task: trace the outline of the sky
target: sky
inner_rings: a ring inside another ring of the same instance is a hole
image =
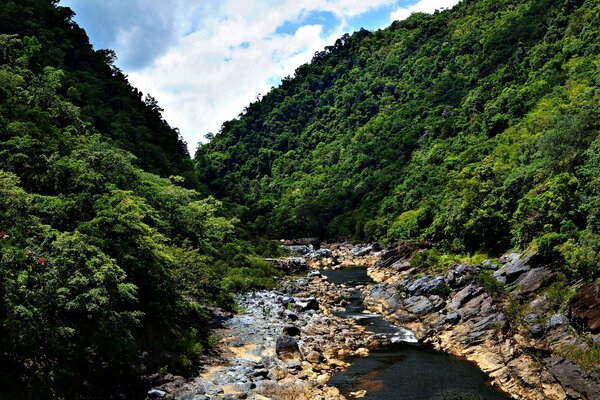
[[[404,19],[414,12],[428,12],[451,7],[459,0],[61,0],[60,5],[72,8],[76,15],[74,20],[85,29],[95,49],[114,49],[118,58],[116,64],[128,77],[131,84],[143,92],[152,95],[164,110],[163,115],[172,127],[179,128],[192,154],[207,133],[217,133],[223,122],[237,117],[248,104],[258,99],[280,83],[283,77],[292,76],[297,67],[309,61],[316,51],[320,51],[345,33],[351,33],[362,28],[374,30],[388,26],[392,21]]]

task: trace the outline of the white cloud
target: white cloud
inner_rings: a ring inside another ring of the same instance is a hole
[[[224,121],[234,118],[260,93],[265,95],[277,79],[290,75],[301,64],[310,61],[314,53],[331,44],[345,32],[358,28],[348,23],[352,18],[368,16],[367,12],[385,10],[379,23],[388,24],[394,19],[402,19],[417,11],[432,12],[436,9],[453,6],[459,0],[421,0],[410,6],[393,9],[402,0],[138,0],[61,0],[61,4],[72,7],[78,14],[77,20],[89,33],[96,47],[106,47],[115,49],[119,58],[118,64],[128,75],[131,83],[145,93],[153,95],[164,110],[164,117],[173,126],[179,128],[193,154],[197,144],[207,132],[216,133]],[[310,20],[309,16],[314,12],[334,14],[332,18]],[[288,34],[278,33],[277,28],[287,23],[298,29],[291,29]],[[389,11],[392,15],[388,21],[383,21]]]
[[[204,141],[203,136],[209,132],[216,133],[224,121],[234,118],[259,94],[265,94],[271,89],[273,77],[281,78],[293,74],[295,69],[303,63],[310,61],[314,53],[333,43],[346,29],[346,19],[384,5],[392,4],[397,0],[321,0],[249,1],[228,0],[211,3],[200,10],[188,7],[185,11],[188,17],[177,16],[186,27],[182,32],[192,26],[196,28],[194,32],[180,38],[177,43],[148,67],[128,74],[131,83],[143,91],[153,95],[164,110],[164,117],[173,126],[179,128],[193,153],[198,142]],[[340,22],[324,36],[325,27],[317,24],[301,26],[292,34],[275,34],[276,28],[287,22],[297,22],[303,14],[311,11],[327,11],[334,14]]]
[[[460,1],[458,0],[421,0],[416,3],[407,7],[401,7],[392,12],[391,17],[392,20],[403,20],[407,18],[412,14],[417,12],[432,13],[436,10],[452,7]]]

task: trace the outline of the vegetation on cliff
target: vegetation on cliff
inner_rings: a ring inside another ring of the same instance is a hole
[[[239,206],[239,217],[257,230],[273,236],[297,235],[343,236],[361,240],[382,239],[393,242],[405,239],[423,239],[437,244],[444,252],[498,254],[510,248],[536,247],[552,257],[563,257],[570,273],[589,279],[597,276],[600,253],[600,211],[599,66],[600,4],[590,0],[465,0],[451,10],[431,14],[418,14],[376,32],[361,31],[342,38],[302,66],[258,102],[249,105],[237,119],[225,123],[209,144],[200,146],[195,156],[199,177],[220,198]]]
[[[129,393],[142,375],[167,366],[171,371],[186,371],[207,343],[207,305],[233,306],[231,294],[237,290],[273,284],[276,272],[256,254],[272,254],[268,244],[249,239],[235,219],[224,213],[220,201],[190,189],[195,183],[185,145],[161,117],[158,106],[133,89],[112,63],[110,51],[93,51],[83,31],[72,22],[70,10],[56,6],[53,1],[4,1],[0,6],[0,398],[49,399],[107,398]]]

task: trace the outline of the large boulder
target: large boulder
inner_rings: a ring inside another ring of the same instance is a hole
[[[283,358],[293,358],[300,355],[300,352],[297,340],[292,337],[288,336],[278,336],[276,340],[276,353],[278,357]]]
[[[492,276],[500,282],[508,285],[519,283],[533,267],[539,266],[541,259],[537,253],[522,254],[518,253],[512,253],[505,255],[499,259],[500,263],[504,265],[494,273]]]
[[[593,282],[581,288],[570,300],[568,305],[569,313],[569,318],[574,325],[589,330],[593,333],[600,333],[600,287],[598,282]]]
[[[281,270],[286,273],[291,273],[295,274],[308,272],[309,268],[305,258],[301,257],[286,257],[288,258],[274,259],[268,259],[266,260],[274,262],[276,268]]]

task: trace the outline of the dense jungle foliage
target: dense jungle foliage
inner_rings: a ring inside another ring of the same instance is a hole
[[[510,248],[536,247],[549,255],[564,257],[571,273],[587,278],[599,275],[600,243],[600,2],[592,0],[465,0],[451,10],[431,14],[417,14],[377,32],[360,31],[340,38],[335,45],[315,54],[311,63],[302,66],[259,101],[249,105],[237,119],[226,122],[210,143],[199,147],[195,157],[199,176],[218,197],[239,205],[239,215],[258,231],[272,236],[293,235],[343,236],[361,240],[382,239],[393,242],[405,239],[426,239],[448,252],[497,254]]]
[[[61,399],[130,398],[142,374],[162,369],[185,373],[209,342],[206,324],[208,316],[206,306],[234,307],[231,294],[238,290],[271,285],[278,274],[262,259],[275,251],[269,243],[249,239],[236,220],[223,212],[221,202],[184,186],[195,182],[180,176],[191,172],[192,162],[176,132],[163,121],[155,102],[144,101],[112,64],[105,51],[93,52],[83,31],[70,20],[72,12],[48,0],[1,2],[0,8],[0,398]]]

